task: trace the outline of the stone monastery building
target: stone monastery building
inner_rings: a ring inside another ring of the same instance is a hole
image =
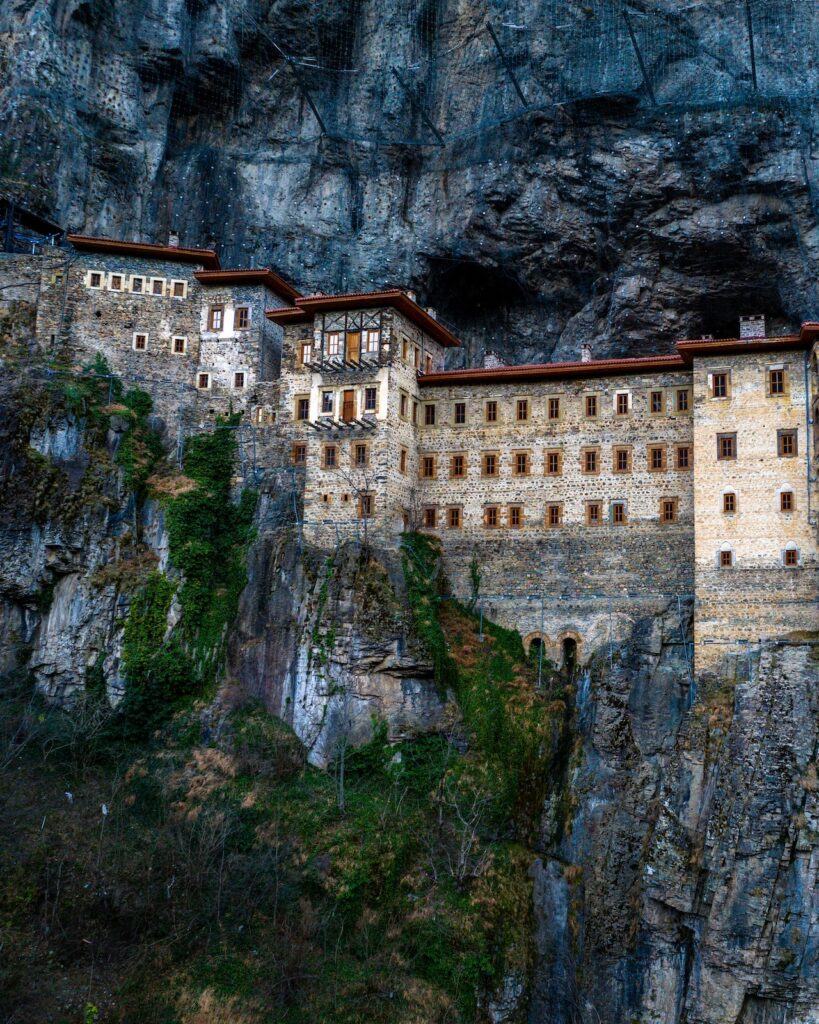
[[[749,657],[761,644],[819,637],[817,526],[818,323],[805,323],[798,334],[767,338],[762,317],[745,318],[738,338],[680,341],[675,354],[595,361],[586,345],[579,362],[508,366],[490,356],[480,368],[447,370],[447,353],[461,344],[452,332],[407,291],[304,296],[270,269],[223,270],[213,250],[129,243],[70,235],[71,253],[58,270],[43,256],[36,335],[42,348],[68,344],[79,362],[100,351],[118,375],[176,384],[158,404],[167,421],[198,422],[230,407],[244,410],[260,432],[269,464],[291,464],[303,498],[304,536],[323,547],[364,532],[378,545],[395,545],[403,529],[420,529],[440,536],[453,591],[467,598],[477,569],[486,613],[517,628],[558,662],[612,652],[638,616],[650,616],[685,647],[692,676],[730,655]],[[659,635],[645,637],[646,653],[658,650]],[[693,613],[694,649],[689,651],[689,621]]]

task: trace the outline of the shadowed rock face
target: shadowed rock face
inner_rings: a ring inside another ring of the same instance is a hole
[[[658,105],[652,108],[616,5],[606,0],[576,5],[520,0],[496,22],[530,103],[543,108],[491,128],[520,105],[485,33],[472,39],[488,13],[476,3],[353,0],[322,3],[185,0],[20,2],[0,13],[0,57],[11,72],[0,92],[7,134],[0,142],[1,182],[78,230],[160,240],[175,226],[189,245],[217,236],[229,262],[271,261],[307,291],[408,285],[456,326],[466,339],[469,362],[488,344],[515,360],[576,357],[580,339],[593,339],[596,355],[654,352],[681,336],[734,331],[738,314],[765,310],[774,328],[790,327],[814,311],[819,239],[815,226],[814,62],[804,60],[819,38],[815,5],[755,0],[759,94],[750,85],[744,4],[730,0],[657,3],[635,23]],[[303,81],[329,132],[325,137],[277,47],[335,70],[300,69]],[[447,144],[405,145],[437,141],[390,71],[402,67]]]

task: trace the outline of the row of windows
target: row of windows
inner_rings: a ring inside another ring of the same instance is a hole
[[[224,304],[213,304],[208,307],[207,330],[211,332],[222,332],[225,327],[225,316],[226,312]],[[251,326],[251,306],[238,306],[234,308],[233,329],[237,331],[249,330]]]
[[[628,504],[624,501],[613,501],[608,504],[598,499],[584,502],[584,521],[587,526],[600,526],[604,525],[623,526],[629,523]],[[506,506],[491,504],[482,507],[482,526],[487,529],[523,529],[527,524],[527,514],[524,504],[511,504]],[[428,529],[435,529],[442,525],[456,530],[464,525],[464,509],[458,505],[447,507],[440,516],[438,506],[426,506],[422,511],[422,525]],[[541,523],[547,530],[565,526],[563,503],[548,503]],[[660,500],[658,514],[659,521],[664,524],[672,524],[678,521],[679,498],[667,497]],[[538,516],[534,521],[537,526],[541,521]]]
[[[162,277],[153,277],[142,275],[127,275],[115,272],[89,271],[86,276],[86,284],[89,289],[98,290],[107,290],[119,293],[129,293],[133,295],[148,295],[160,297],[187,298],[188,281],[173,279],[169,281]]]
[[[689,388],[679,388],[671,392],[656,390],[648,392],[646,398],[646,409],[653,415],[667,415],[672,409],[677,413],[687,413],[691,407],[691,393]],[[459,400],[447,405],[447,411],[442,411],[443,403],[424,402],[422,424],[429,427],[439,424],[454,425],[467,425],[467,401]],[[605,406],[604,396],[599,394],[581,395],[581,411],[584,418],[591,420],[597,419],[603,414]],[[512,400],[512,415],[516,422],[529,422],[536,412],[535,401],[529,398],[517,398]],[[562,419],[567,409],[568,398],[564,395],[546,397],[545,411],[547,420],[558,421]],[[633,397],[630,390],[614,393],[612,409],[616,417],[628,417],[633,410]],[[483,401],[483,422],[489,424],[498,423],[501,419],[501,404],[497,399]],[[408,402],[402,402],[400,410],[402,417],[407,418]]]
[[[338,391],[326,390],[321,392],[319,400],[319,416],[336,417],[348,422],[356,418],[359,409],[361,414],[378,414],[378,387],[368,386],[361,390],[360,394],[356,395],[356,389],[343,389]],[[295,399],[294,417],[298,421],[310,421],[310,395],[297,395]]]
[[[325,358],[343,359],[349,362],[358,363],[364,357],[377,356],[380,350],[381,332],[377,329],[365,329],[354,331],[331,331],[327,332],[324,338],[323,354]],[[299,345],[298,358],[300,365],[305,366],[312,364],[314,353],[314,344],[312,340],[305,340]]]
[[[778,503],[779,511],[786,514],[793,513],[796,509],[796,501],[794,492],[789,489],[783,489],[778,494]],[[727,515],[731,515],[736,514],[739,510],[738,495],[733,491],[724,491],[722,495],[722,512]],[[755,503],[755,507],[759,508],[759,500],[757,496]]]
[[[197,374],[196,383],[197,389],[202,390],[211,390],[213,383],[213,374],[207,371],[202,371]],[[232,371],[232,386],[236,389],[243,389],[247,386],[248,380],[248,372],[243,371]]]
[[[793,542],[789,542],[784,549],[780,552],[779,559],[781,565],[788,568],[798,567],[801,563],[801,556],[798,546]],[[722,545],[716,554],[716,566],[721,569],[734,568],[737,564],[735,553],[731,545],[726,543]]]
[[[789,373],[783,365],[768,367],[765,372],[765,392],[770,397],[777,397],[786,396],[789,392]],[[732,382],[730,369],[708,373],[708,393],[712,399],[729,400],[732,394]]]
[[[787,458],[798,456],[798,429],[779,429],[776,434],[776,452],[778,457]],[[728,433],[717,433],[716,438],[717,449],[716,451],[717,459],[721,461],[732,461],[737,459],[738,455],[737,435],[735,431]]]
[[[188,349],[188,341],[187,336],[173,336],[167,344],[171,353],[175,355],[183,355],[187,353]],[[135,351],[143,352],[147,351],[152,347],[149,334],[146,332],[134,332],[132,339],[132,346]],[[159,342],[155,349],[159,352],[165,348],[165,342]]]
[[[669,457],[668,446],[664,444],[651,444],[646,447],[646,469],[650,472],[663,472],[669,470]],[[580,452],[580,469],[583,474],[595,475],[604,470],[603,454],[600,447],[583,447]],[[612,446],[610,472],[621,474],[631,473],[633,469],[633,446]],[[534,461],[530,451],[512,451],[509,456],[512,476],[526,476],[532,474]],[[480,453],[481,475],[485,477],[498,477],[505,459],[500,451]],[[562,476],[564,464],[564,453],[561,448],[544,451],[543,474],[549,476]],[[693,468],[693,448],[686,443],[673,446],[673,468],[682,472]],[[419,476],[424,479],[434,479],[438,477],[439,459],[438,454],[421,454],[419,465]],[[466,478],[468,468],[468,456],[466,452],[449,455],[449,479]]]
[[[366,468],[370,462],[370,445],[366,442],[354,442],[350,445],[349,460],[350,466],[354,468]],[[340,467],[341,446],[333,444],[322,446],[321,464],[323,469],[335,469]],[[294,465],[305,465],[307,456],[307,444],[303,442],[293,443],[292,452],[292,460]]]

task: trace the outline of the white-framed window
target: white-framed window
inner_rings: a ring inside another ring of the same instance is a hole
[[[371,354],[377,354],[379,350],[380,338],[380,331],[369,329],[364,331],[364,352]]]
[[[149,340],[148,332],[134,332],[132,340],[132,346],[135,351],[147,351]]]
[[[170,293],[173,298],[187,298],[187,282],[184,280],[178,280],[176,279],[171,281],[171,286]]]
[[[187,336],[174,336],[171,340],[171,352],[175,355],[184,355],[187,351]]]
[[[247,377],[246,371],[242,370],[238,370],[233,372],[233,387],[236,389],[244,389],[246,385]]]
[[[165,295],[165,278],[153,277],[150,280],[150,294],[154,296],[161,297]]]
[[[130,282],[130,292],[133,294],[145,294],[146,290],[146,280],[144,276],[140,275],[131,275]]]
[[[122,273],[116,272],[111,272],[109,275],[108,284],[109,290],[117,292],[123,292],[125,285],[125,277]]]
[[[86,284],[89,289],[100,290],[104,287],[105,277],[104,272],[92,270],[87,272],[86,279]]]
[[[212,376],[210,372],[204,371],[197,372],[196,381],[196,387],[200,390],[207,390],[211,389],[212,381]]]

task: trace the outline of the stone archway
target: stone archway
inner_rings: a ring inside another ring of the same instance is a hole
[[[560,669],[572,676],[582,662],[583,650],[583,638],[575,630],[565,630],[560,632],[556,639],[556,646],[558,657],[558,662]]]
[[[542,648],[544,656],[546,658],[550,643],[548,636],[537,631],[529,634],[523,638],[524,649],[528,655],[536,655],[538,652],[538,648]]]

